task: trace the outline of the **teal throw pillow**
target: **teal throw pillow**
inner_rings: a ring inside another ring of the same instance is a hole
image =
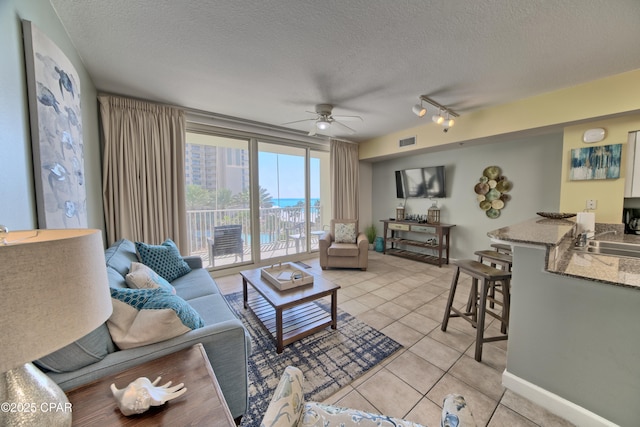
[[[204,326],[204,322],[198,312],[183,299],[162,288],[142,289],[116,288],[110,288],[113,307],[113,312],[107,323],[113,342],[121,349],[133,348],[166,340]]]
[[[168,239],[160,245],[151,245],[140,242],[135,242],[136,251],[140,261],[165,279],[170,282],[190,272],[191,268],[184,260],[175,244],[171,239]]]

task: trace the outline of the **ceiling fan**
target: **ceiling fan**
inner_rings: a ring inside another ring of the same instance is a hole
[[[350,133],[355,133],[356,131],[340,122],[343,121],[364,121],[360,116],[338,115],[332,115],[333,104],[317,104],[315,107],[316,112],[307,111],[307,113],[316,114],[315,118],[306,119],[283,123],[285,125],[309,121],[314,122],[308,135],[311,136],[316,135],[316,131],[324,131],[329,129],[333,125]]]

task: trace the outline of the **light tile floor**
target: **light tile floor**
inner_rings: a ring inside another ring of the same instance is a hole
[[[473,357],[475,346],[475,331],[469,323],[459,318],[451,318],[446,333],[440,330],[453,269],[448,266],[439,267],[370,251],[368,270],[331,269],[323,271],[319,266],[318,257],[303,261],[312,266],[309,271],[342,286],[338,293],[339,307],[399,342],[404,348],[327,399],[326,403],[404,418],[428,426],[439,426],[443,396],[453,392],[462,394],[470,406],[478,426],[500,427],[531,426],[572,426],[568,422],[503,387],[500,379],[506,365],[507,340],[484,344],[482,363],[476,362]],[[223,293],[239,292],[242,288],[240,274],[215,278]],[[459,307],[465,305],[471,281],[462,274],[455,301]],[[491,318],[486,328],[489,336],[499,332],[499,322]]]

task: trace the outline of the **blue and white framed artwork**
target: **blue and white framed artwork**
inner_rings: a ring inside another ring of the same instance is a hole
[[[621,160],[622,144],[612,144],[614,145],[593,146],[582,148],[571,149],[571,157],[570,180],[588,180],[611,179],[618,179],[620,176],[620,166]]]
[[[23,28],[30,116],[35,190],[38,228],[87,228],[86,191],[84,169],[84,150],[82,130],[80,81],[77,72],[62,50],[33,24],[29,21],[23,19]]]

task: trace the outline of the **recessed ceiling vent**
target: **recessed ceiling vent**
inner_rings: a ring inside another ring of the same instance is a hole
[[[416,145],[416,138],[417,137],[414,136],[410,137],[402,139],[399,140],[399,148],[404,148],[404,147]]]

